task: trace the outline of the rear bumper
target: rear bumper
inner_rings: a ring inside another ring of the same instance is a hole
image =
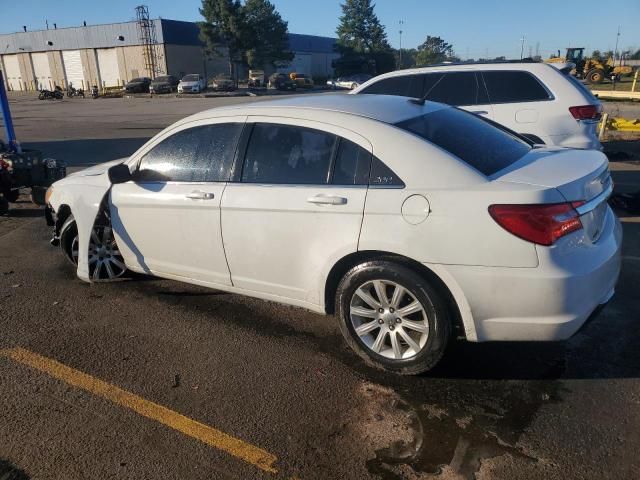
[[[477,341],[551,341],[567,339],[577,332],[590,317],[593,312],[612,298],[619,274],[621,262],[620,251],[622,239],[622,227],[613,212],[609,210],[604,231],[597,243],[588,245],[577,241],[578,236],[569,236],[551,248],[543,247],[537,249],[541,264],[536,268],[501,268],[473,266],[446,266],[449,272],[462,290],[470,308]]]

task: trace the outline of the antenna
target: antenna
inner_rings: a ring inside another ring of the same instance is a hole
[[[135,7],[137,19],[137,23],[139,39],[143,47],[143,56],[146,70],[148,71],[151,78],[155,78],[159,71],[156,53],[156,47],[157,43],[155,27],[155,23],[150,19],[148,7],[145,5],[140,5]]]

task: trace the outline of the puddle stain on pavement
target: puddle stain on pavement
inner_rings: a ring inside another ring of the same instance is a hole
[[[441,475],[445,470],[456,478],[473,480],[480,469],[482,460],[507,454],[531,462],[540,461],[531,452],[527,452],[517,446],[518,440],[544,403],[559,401],[559,382],[535,382],[523,390],[521,383],[504,379],[502,391],[497,392],[493,400],[488,396],[475,402],[470,397],[462,405],[432,404],[419,404],[401,399],[397,401],[396,408],[405,412],[408,417],[412,437],[410,441],[396,440],[386,447],[376,450],[376,457],[367,461],[367,468],[370,473],[384,480],[402,480]],[[442,475],[448,479],[451,475]]]

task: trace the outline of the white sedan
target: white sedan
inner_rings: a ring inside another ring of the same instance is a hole
[[[502,340],[563,340],[574,334],[598,307],[612,297],[620,269],[621,225],[606,202],[612,188],[607,159],[601,152],[537,147],[511,132],[454,107],[391,96],[327,95],[291,98],[213,109],[191,116],[165,129],[129,158],[94,167],[56,182],[47,194],[50,221],[55,224],[54,240],[77,267],[78,276],[85,281],[114,279],[129,270],[293,305],[336,316],[348,344],[372,364],[398,373],[415,374],[431,369],[441,358],[452,335],[474,342]]]
[[[199,74],[187,74],[179,81],[177,89],[178,89],[178,93],[199,93],[206,88],[206,78]]]

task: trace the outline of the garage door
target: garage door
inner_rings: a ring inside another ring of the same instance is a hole
[[[120,78],[117,59],[116,48],[110,49],[98,49],[97,52],[99,71],[102,85],[107,87],[120,85]]]
[[[76,88],[81,88],[85,89],[89,86],[84,82],[84,77],[80,52],[79,50],[71,50],[67,51],[62,51],[62,53],[64,68],[67,85],[71,84]]]
[[[45,89],[50,89],[51,72],[50,71],[48,58],[46,53],[32,53],[31,56],[34,72],[38,90]]]
[[[19,66],[18,59],[17,55],[4,55],[3,60],[5,68],[5,74],[7,81],[8,88],[11,90],[23,90],[22,79]]]
[[[304,74],[311,77],[311,54],[296,54],[291,64],[291,69],[295,72]]]

